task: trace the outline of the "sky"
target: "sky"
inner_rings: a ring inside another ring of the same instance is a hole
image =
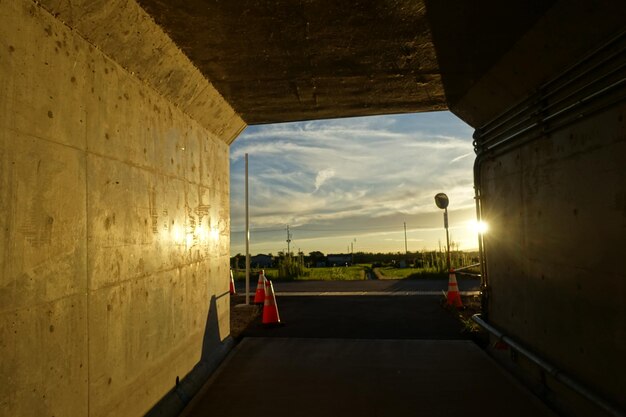
[[[412,252],[437,248],[446,241],[442,210],[437,208],[434,201],[435,194],[442,192],[449,196],[449,223],[450,237],[460,250],[472,250],[478,247],[476,233],[470,226],[475,214],[472,166],[475,158],[472,143],[473,129],[448,111],[436,112],[337,119],[250,126],[235,140],[230,149],[231,255],[245,254],[245,154],[249,153],[250,254],[276,253],[287,250],[287,225],[291,234],[290,249],[293,253],[319,251],[324,253],[375,252],[405,252],[404,224],[406,224],[406,247]]]

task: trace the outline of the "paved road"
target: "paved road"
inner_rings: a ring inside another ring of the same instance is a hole
[[[401,297],[381,296],[286,297],[278,295],[277,300],[280,317],[285,326],[274,328],[265,328],[259,323],[254,323],[243,332],[242,336],[273,337],[330,338],[373,339],[460,339],[468,337],[462,331],[462,325],[451,313],[443,309],[440,304],[441,296],[405,296]]]
[[[472,342],[460,341],[266,338],[246,338],[236,348],[223,365],[185,411],[182,417],[247,417],[251,416],[286,417],[320,417],[324,416],[361,417],[416,416],[441,417],[459,416],[468,417],[556,417],[510,377],[498,368],[492,360]]]
[[[274,287],[277,294],[277,304],[283,327],[265,329],[260,323],[254,323],[243,332],[242,337],[297,337],[320,338],[385,339],[458,339],[467,338],[462,325],[452,314],[441,307],[442,289],[447,289],[447,280],[375,280],[371,281],[315,281],[275,282]],[[462,290],[476,290],[480,282],[473,279],[459,279],[459,285]]]
[[[277,296],[277,302],[284,327],[264,328],[257,322],[244,331],[243,339],[183,413],[183,417],[247,417],[251,415],[278,417],[318,417],[323,416],[362,417],[410,416],[555,417],[550,411],[498,367],[477,345],[470,341],[452,312],[444,310],[440,305],[441,295],[398,295],[398,292],[441,290],[447,285],[442,281],[379,281],[276,283],[275,288],[280,293],[310,293],[302,296]],[[461,289],[475,289],[479,283],[474,280],[461,280]],[[362,292],[370,295],[354,296],[337,295],[345,292]],[[382,291],[388,295],[371,295]]]
[[[275,292],[353,292],[357,291],[370,292],[384,292],[431,291],[439,293],[443,290],[447,290],[448,281],[445,279],[421,279],[417,280],[374,280],[352,281],[301,281],[273,282]],[[475,291],[479,290],[480,284],[480,280],[469,278],[464,278],[458,275],[457,279],[460,291]],[[236,284],[237,293],[243,294],[245,290],[245,283],[239,280]],[[257,277],[253,278],[250,283],[250,290],[253,294],[257,285]]]

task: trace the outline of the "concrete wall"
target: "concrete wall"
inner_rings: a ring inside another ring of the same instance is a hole
[[[626,228],[626,171],[623,164],[626,151],[626,104],[621,103],[506,154],[485,161],[482,172],[484,218],[490,223],[490,231],[485,237],[488,270],[492,289],[489,313],[490,321],[604,397],[626,408],[625,386],[626,328],[626,274],[624,268],[624,255]],[[581,415],[598,415],[593,411],[579,411]],[[559,390],[559,384],[553,384],[548,390]],[[570,398],[570,408],[576,403]]]
[[[197,96],[175,99],[176,85],[164,82],[159,93],[154,87],[160,73],[154,69],[151,85],[112,59],[80,33],[29,0],[0,0],[0,353],[0,416],[142,416],[200,361],[216,353],[229,334],[229,207],[228,144],[244,125],[218,95],[199,104]],[[147,69],[174,58],[155,55],[153,63],[145,53],[143,63]],[[114,32],[128,30],[121,19],[99,30]],[[201,114],[202,106],[211,117],[198,121],[187,114]],[[132,46],[117,44],[127,57],[133,55]]]

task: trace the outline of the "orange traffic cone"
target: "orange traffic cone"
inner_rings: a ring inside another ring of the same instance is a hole
[[[235,286],[234,281],[233,273],[231,269],[230,271],[230,294],[232,295],[236,294]]]
[[[265,284],[266,280],[263,269],[259,273],[259,277],[257,286],[254,300],[254,304],[263,304],[265,300]]]
[[[447,296],[447,304],[452,305],[458,308],[463,306],[462,304],[454,269],[451,267],[449,274],[449,280]]]
[[[265,289],[265,298],[264,303],[263,316],[262,321],[263,325],[277,325],[281,324],[279,315],[275,296],[272,283],[267,279]]]

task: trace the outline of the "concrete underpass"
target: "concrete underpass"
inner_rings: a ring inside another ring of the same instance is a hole
[[[343,399],[331,383],[314,404],[334,404],[330,412],[355,411],[365,415],[437,414],[436,399],[447,398],[450,407],[462,407],[472,393],[456,383],[452,392],[401,405],[396,396],[418,395],[408,389],[375,403],[372,386],[363,386],[365,369],[351,366],[346,350],[359,359],[373,352],[372,364],[380,384],[441,382],[441,353],[460,345],[455,354],[466,357],[467,372],[477,369],[487,374],[476,394],[498,413],[508,404],[521,404],[514,410],[525,416],[525,406],[549,407],[564,416],[620,416],[626,408],[626,278],[623,267],[626,224],[626,126],[626,9],[621,1],[466,2],[393,0],[377,2],[290,1],[118,0],[0,0],[0,416],[109,416],[176,415],[204,385],[214,399],[224,386],[250,378],[248,366],[265,373],[272,353],[252,355],[262,345],[290,352],[317,365],[335,357],[336,384],[357,380],[358,393]],[[485,351],[470,342],[412,338],[384,343],[378,338],[332,339],[246,338],[238,346],[230,336],[229,297],[229,146],[247,125],[328,118],[442,110],[448,109],[475,129],[474,137],[477,216],[490,222],[492,232],[482,240],[482,320],[496,332]],[[286,391],[280,401],[291,408],[310,403]],[[491,348],[500,337],[517,346],[503,353]],[[496,398],[504,383],[520,396]],[[329,381],[330,372],[316,373],[317,382]],[[416,381],[418,369],[430,377]],[[288,376],[279,383],[293,386]]]

